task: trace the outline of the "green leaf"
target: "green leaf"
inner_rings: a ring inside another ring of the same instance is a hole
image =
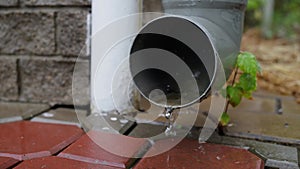
[[[252,99],[252,91],[247,91],[245,92],[244,90],[243,95],[244,97],[248,99]]]
[[[221,117],[220,120],[221,125],[224,126],[228,125],[230,121],[230,119],[229,115],[225,112],[224,112]]]
[[[254,76],[256,76],[257,73],[259,68],[259,65],[257,61],[255,56],[251,53],[247,52],[243,52],[238,55],[237,64],[238,68],[244,72],[244,73],[248,73]]]
[[[235,107],[240,104],[240,103],[242,99],[243,94],[242,89],[236,86],[232,87],[233,86],[228,86],[227,89],[227,94],[229,101],[230,104],[234,107]]]
[[[248,92],[255,91],[257,88],[257,80],[256,76],[254,76],[248,73],[244,73],[240,76],[239,81],[237,84],[237,86],[243,89],[243,92]]]

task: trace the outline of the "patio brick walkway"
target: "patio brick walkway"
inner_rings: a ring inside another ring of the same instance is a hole
[[[143,139],[141,138],[155,135],[164,131],[165,127],[157,123],[149,124],[140,123],[139,121],[127,121],[122,117],[116,114],[108,115],[102,118],[97,114],[92,114],[84,121],[79,122],[73,109],[59,108],[52,109],[42,105],[28,105],[28,111],[23,109],[16,113],[18,103],[6,104],[0,104],[0,169],[11,168],[23,169],[48,168],[58,168],[69,169],[86,168],[115,169],[122,168],[145,169],[150,168],[154,169],[183,168],[195,169],[202,168],[212,169],[216,168],[225,169],[237,168],[250,169],[261,169],[265,167],[278,168],[290,168],[297,169],[299,160],[299,147],[288,145],[278,145],[273,143],[256,140],[237,138],[229,134],[235,128],[242,131],[242,128],[238,128],[238,122],[244,121],[235,121],[238,112],[232,115],[234,126],[229,129],[225,136],[221,136],[216,133],[209,139],[207,143],[202,144],[198,143],[197,138],[199,135],[199,127],[204,121],[205,113],[199,112],[198,122],[199,126],[194,127],[189,135],[176,146],[170,150],[160,155],[139,159],[133,157],[138,154],[144,154],[144,156],[164,146],[169,141],[162,139],[154,140]],[[247,112],[252,113],[259,113],[262,109],[266,110],[262,114],[270,114],[274,113],[278,116],[274,108],[276,102],[270,101],[270,98],[266,98],[260,97],[257,101],[256,107],[250,107],[246,104],[235,111],[244,112],[242,116],[247,116]],[[126,153],[130,157],[122,157],[106,151],[105,148],[98,146],[93,140],[105,142],[111,146],[116,151],[120,151]],[[283,107],[283,115],[296,113],[300,109],[290,106],[289,100],[282,99]],[[8,120],[1,121],[1,119],[7,119],[10,111],[13,111],[13,117]],[[107,128],[103,123],[106,120],[113,128]],[[116,135],[118,131],[126,135]],[[80,126],[89,132],[84,133]],[[24,112],[31,116],[24,116]]]
[[[92,141],[92,139],[100,139],[110,144],[122,152],[134,155],[142,152],[146,153],[151,145],[146,139],[138,139],[130,137],[108,133],[101,131],[91,131],[83,135],[83,131],[79,128],[73,125],[67,125],[48,123],[42,123],[27,121],[20,121],[1,124],[0,141],[0,168],[6,168],[14,166],[19,169],[30,168],[95,168],[107,169],[118,168],[131,168],[129,167],[139,168],[201,168],[205,166],[208,168],[257,168],[263,168],[263,161],[253,154],[246,150],[231,147],[212,144],[200,144],[195,140],[191,140],[185,139],[178,145],[168,153],[153,157],[140,160],[133,158],[121,157],[108,152]],[[169,159],[168,163],[164,162]],[[17,161],[20,164],[16,165]]]

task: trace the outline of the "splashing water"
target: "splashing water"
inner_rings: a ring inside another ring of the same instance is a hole
[[[168,125],[165,131],[165,135],[168,136],[176,136],[176,130],[174,125],[175,119],[175,117],[173,113],[175,109],[171,107],[166,107],[165,110],[165,117],[168,121]]]

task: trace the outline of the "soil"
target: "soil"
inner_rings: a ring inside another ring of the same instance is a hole
[[[262,72],[259,76],[258,84],[258,88],[285,95],[295,96],[297,102],[300,104],[300,41],[292,41],[284,39],[277,38],[273,39],[265,39],[260,36],[261,35],[260,30],[255,28],[256,29],[250,29],[247,31],[245,33],[242,40],[242,51],[247,51],[255,54],[259,61],[262,67]]]

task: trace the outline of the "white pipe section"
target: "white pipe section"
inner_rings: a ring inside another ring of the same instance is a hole
[[[91,51],[92,56],[91,67],[91,107],[93,113],[100,110],[106,112],[115,110],[117,105],[122,105],[121,109],[125,109],[130,106],[126,92],[130,87],[128,86],[129,80],[129,73],[123,70],[123,74],[118,73],[117,79],[122,80],[120,81],[116,80],[115,74],[122,61],[127,57],[131,42],[128,38],[124,40],[124,35],[131,35],[136,33],[140,27],[140,19],[137,14],[135,18],[126,19],[128,15],[140,13],[142,0],[92,0],[92,47]],[[115,86],[119,92],[117,100],[112,97],[112,86]],[[115,45],[123,39],[122,43],[116,46]]]

